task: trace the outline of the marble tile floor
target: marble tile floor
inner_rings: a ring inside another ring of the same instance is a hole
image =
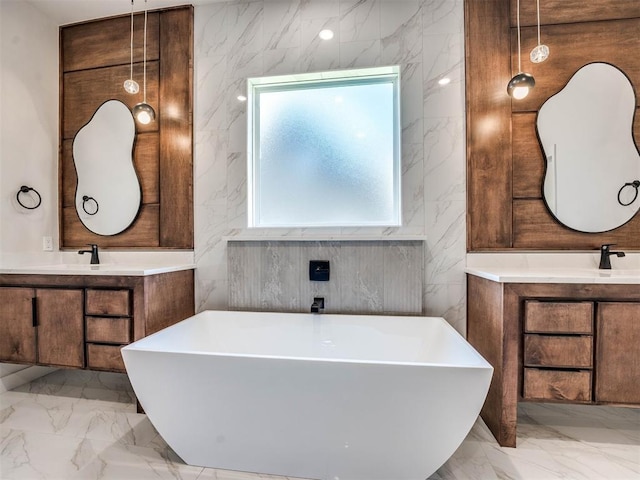
[[[205,480],[287,480],[281,476],[252,474],[189,466],[184,464],[162,440],[144,415],[135,413],[132,391],[126,375],[83,371],[60,370],[14,390],[0,394],[0,479],[51,480],[144,480],[148,479]],[[451,458],[429,480],[546,479],[603,479],[640,480],[640,409],[574,405],[520,404],[517,449],[499,447],[482,421],[478,420],[467,438]]]

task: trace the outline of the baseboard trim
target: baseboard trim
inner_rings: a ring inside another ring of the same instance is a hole
[[[20,386],[30,382],[35,379],[56,371],[57,369],[52,367],[36,366],[28,366],[28,367],[0,378],[0,393],[12,390]]]

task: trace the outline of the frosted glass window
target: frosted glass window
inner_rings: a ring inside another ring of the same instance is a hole
[[[249,79],[249,227],[373,226],[400,226],[399,67],[378,68]]]

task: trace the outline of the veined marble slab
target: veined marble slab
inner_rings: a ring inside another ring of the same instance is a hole
[[[90,264],[48,264],[44,265],[20,265],[8,267],[0,267],[0,274],[24,274],[47,275],[95,275],[110,276],[114,275],[121,276],[146,276],[191,269],[196,269],[195,264],[155,264],[141,265],[105,264],[92,265]]]
[[[464,269],[466,273],[501,283],[584,283],[607,284],[640,284],[640,269],[619,269],[603,270],[591,268],[577,268],[561,267],[557,268],[549,267],[468,267]]]

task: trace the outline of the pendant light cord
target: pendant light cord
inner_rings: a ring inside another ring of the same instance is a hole
[[[521,44],[520,21],[520,0],[517,0],[517,32],[518,54],[518,73],[522,73],[521,62]]]
[[[147,0],[145,0],[144,26],[144,31],[143,54],[143,102],[147,104],[146,97],[146,59],[147,37]]]
[[[130,79],[133,79],[133,35],[134,33],[133,18],[134,0],[131,0],[131,19],[130,24],[131,22],[130,30],[131,28],[130,37]]]
[[[537,33],[538,45],[542,44],[541,43],[540,38],[540,5],[539,0],[536,0],[537,10]]]

